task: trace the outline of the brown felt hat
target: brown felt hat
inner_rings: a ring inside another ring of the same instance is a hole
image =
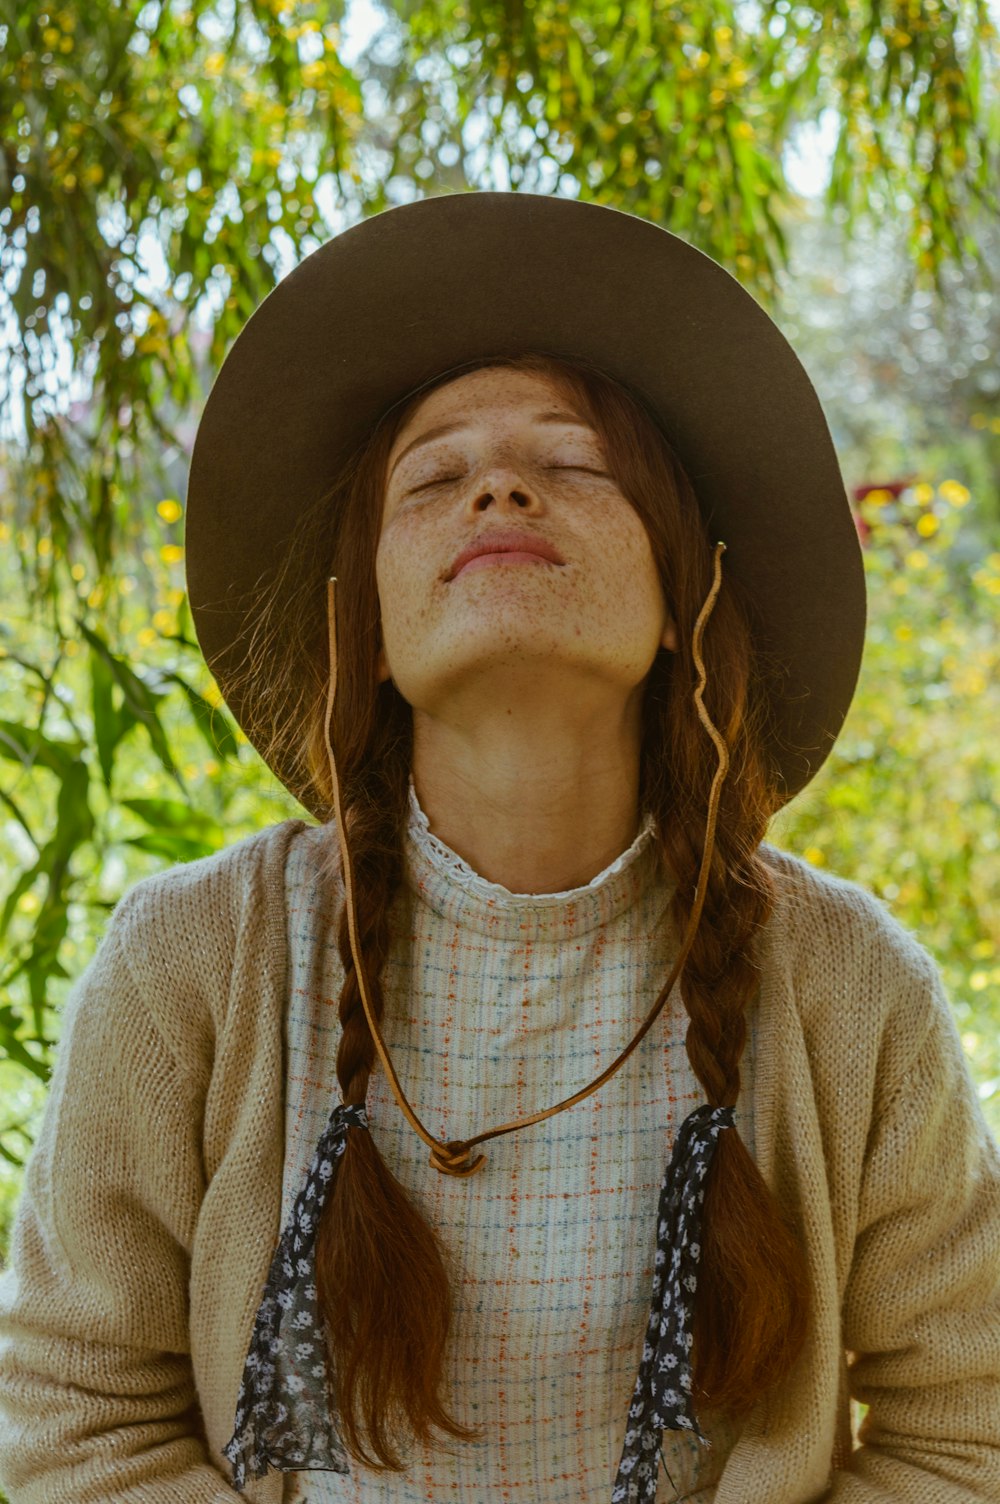
[[[372,216],[337,235],[302,261],[264,300],[237,337],[212,388],[197,433],[188,486],[185,541],[188,596],[198,641],[233,715],[249,736],[254,689],[228,690],[245,653],[247,623],[239,604],[276,569],[301,510],[331,487],[340,468],[386,410],[437,375],[485,356],[537,352],[589,360],[635,393],[656,418],[691,478],[711,542],[725,541],[724,571],[750,591],[759,645],[787,669],[773,703],[777,736],[770,750],[788,801],[818,772],[840,731],[856,686],[864,648],[866,597],[861,545],[827,423],[811,379],[776,324],[736,279],[715,261],[658,225],[616,209],[556,196],[471,190],[425,198]],[[272,762],[272,772],[299,797],[285,769]],[[289,645],[287,674],[299,673]],[[325,616],[325,595],[318,594],[315,611]]]

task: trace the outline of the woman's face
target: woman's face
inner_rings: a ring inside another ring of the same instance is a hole
[[[552,694],[571,693],[580,676],[602,679],[628,693],[644,681],[660,646],[677,650],[677,629],[666,605],[645,527],[606,471],[606,459],[597,434],[547,377],[503,368],[480,368],[434,390],[410,416],[390,451],[376,569],[383,637],[379,679],[390,678],[410,705],[433,716],[445,713],[449,697],[490,681],[509,687],[519,673],[550,676]],[[554,547],[562,563],[505,559],[452,573],[454,560],[472,541],[504,529],[524,531]]]

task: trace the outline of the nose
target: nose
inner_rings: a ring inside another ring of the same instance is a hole
[[[470,492],[468,506],[473,515],[479,515],[492,505],[499,513],[523,514],[541,513],[544,509],[541,499],[536,491],[525,483],[519,471],[513,466],[501,466],[493,468],[480,484]]]

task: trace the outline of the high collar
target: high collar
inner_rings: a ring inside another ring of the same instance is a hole
[[[420,805],[411,775],[409,782],[409,808],[404,849],[406,883],[438,915],[466,929],[499,939],[538,943],[554,943],[588,933],[617,918],[646,892],[662,870],[653,814],[646,814],[631,845],[585,885],[557,893],[515,893],[481,876],[430,830],[428,817]]]

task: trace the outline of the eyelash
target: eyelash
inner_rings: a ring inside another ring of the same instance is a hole
[[[415,488],[407,494],[416,494],[434,487],[450,483],[463,478],[459,476],[446,476],[426,483]],[[544,468],[555,470],[576,471],[607,478],[609,472],[599,471],[588,467],[563,465],[561,466],[549,466]]]

